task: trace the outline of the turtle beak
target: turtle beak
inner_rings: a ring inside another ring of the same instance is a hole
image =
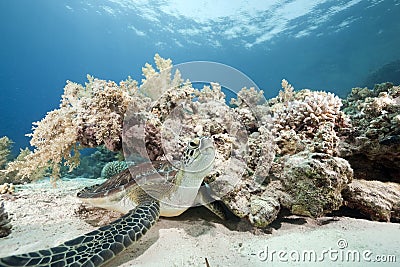
[[[200,143],[199,149],[201,153],[210,153],[210,151],[214,150],[214,144],[211,138],[203,138]]]

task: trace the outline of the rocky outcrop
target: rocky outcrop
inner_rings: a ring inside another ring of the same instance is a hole
[[[366,88],[354,88],[351,93],[344,102],[344,111],[351,119],[352,128],[350,132],[344,134],[339,146],[340,156],[348,159],[351,164],[354,168],[356,178],[361,179],[400,182],[400,86],[394,86],[390,83],[376,85],[372,91]]]
[[[400,222],[400,184],[389,182],[374,181],[360,180],[354,179],[343,192],[343,196],[345,200],[345,205],[353,209],[359,210],[359,211],[373,220],[386,221],[391,221]]]
[[[348,162],[341,158],[331,156],[327,154],[317,153],[302,152],[291,156],[286,156],[281,159],[283,168],[279,178],[282,184],[282,190],[289,196],[283,204],[287,208],[294,214],[315,217],[319,217],[338,209],[342,204],[343,200],[341,192],[347,185],[352,180],[353,172]]]

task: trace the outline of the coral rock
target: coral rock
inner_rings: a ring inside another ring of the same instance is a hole
[[[382,169],[381,174],[372,179],[385,181],[400,182],[400,123],[399,119],[400,109],[400,86],[394,86],[389,83],[386,83],[375,86],[374,90],[355,88],[344,102],[344,112],[348,114],[352,121],[353,128],[351,132],[345,135],[345,137],[340,143],[340,156],[348,159],[351,164],[364,165],[367,167],[372,164],[376,165],[375,169]],[[355,170],[355,177],[361,179],[367,178],[361,173]],[[360,168],[361,171],[366,168]]]
[[[359,210],[362,213],[368,216],[373,220],[386,221],[400,221],[400,184],[389,182],[386,183],[378,181],[370,181],[354,179],[343,192],[343,196],[345,200],[345,205],[351,208]]]
[[[331,156],[326,154],[317,153],[302,152],[291,156],[286,156],[280,159],[283,166],[280,178],[282,185],[283,191],[288,195],[290,199],[283,203],[294,214],[315,217],[321,216],[339,208],[342,204],[342,197],[341,192],[347,185],[352,180],[353,172],[348,162],[341,158]]]
[[[280,210],[280,203],[276,199],[272,197],[262,196],[252,196],[250,200],[250,209],[249,220],[253,225],[258,227],[263,228],[270,224],[271,222],[275,220]]]

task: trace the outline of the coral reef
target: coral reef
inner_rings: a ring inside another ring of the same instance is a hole
[[[355,172],[355,176],[359,179],[372,179],[386,181],[393,181],[400,182],[400,86],[394,86],[390,83],[376,85],[372,91],[366,88],[354,88],[351,93],[344,102],[344,112],[350,115],[353,126],[352,131],[346,134],[340,145],[340,155],[348,160],[356,167]],[[372,165],[375,171],[369,172],[364,170],[370,170]],[[373,177],[369,176],[372,172]]]
[[[242,112],[251,116],[237,116],[244,119],[248,135],[249,159],[246,163],[246,168],[249,174],[244,174],[232,188],[221,176],[212,187],[220,191],[223,186],[227,193],[221,199],[230,209],[236,215],[242,218],[248,218],[252,224],[263,227],[275,219],[281,206],[288,208],[295,214],[318,217],[336,210],[341,206],[343,201],[341,192],[352,179],[352,169],[346,160],[334,156],[338,154],[339,136],[340,131],[351,126],[347,117],[340,109],[342,104],[339,98],[330,93],[302,90],[296,93],[293,88],[286,80],[282,80],[283,91],[275,98],[260,107],[256,106],[258,92],[244,89],[239,95],[253,105],[252,112]],[[232,100],[231,103],[236,106],[237,114],[246,109],[246,101]],[[274,170],[268,175],[274,156],[273,149],[277,149],[277,156]],[[267,158],[259,157],[258,151],[266,152]],[[265,170],[259,170],[264,162],[268,163]],[[272,144],[274,135],[277,147]],[[271,113],[271,120],[266,116]]]
[[[340,138],[339,129],[347,129],[351,126],[347,117],[340,109],[342,104],[340,99],[331,93],[311,91],[307,89],[296,92],[287,80],[282,80],[282,89],[277,97],[267,101],[261,113],[261,122],[256,123],[266,126],[258,126],[258,130],[267,129],[270,133],[269,138],[252,145],[251,133],[249,137],[249,148],[256,150],[265,145],[264,150],[271,149],[276,149],[275,161],[268,166],[268,171],[254,177],[262,177],[263,184],[247,183],[229,196],[233,199],[235,209],[240,210],[239,217],[247,216],[254,225],[265,226],[275,219],[282,207],[288,208],[293,214],[315,217],[319,217],[338,209],[343,203],[341,192],[352,179],[353,175],[352,169],[347,161],[337,157]],[[264,161],[253,159],[249,162],[257,164]],[[272,145],[274,140],[277,146]],[[247,167],[253,167],[249,163]],[[268,158],[266,161],[272,163]],[[269,114],[270,118],[264,115]]]
[[[105,164],[101,172],[101,177],[104,178],[109,178],[119,173],[128,168],[128,164],[124,161],[114,161],[110,162],[107,162],[109,163]]]
[[[252,190],[259,188],[258,183],[265,178],[273,161],[275,150],[271,132],[259,123],[258,118],[265,114],[267,106],[255,105],[262,102],[263,96],[253,88],[241,90],[236,107],[228,107],[225,102],[225,96],[219,84],[212,83],[201,90],[194,89],[189,81],[184,82],[178,70],[172,75],[172,61],[155,55],[156,70],[148,63],[143,69],[144,78],[139,86],[137,82],[129,78],[118,85],[114,82],[101,80],[88,76],[88,82],[84,86],[68,81],[64,91],[59,109],[49,112],[44,119],[34,124],[31,143],[36,149],[24,157],[24,160],[10,163],[8,172],[19,170],[19,176],[28,177],[39,168],[51,167],[53,177],[57,177],[62,162],[72,169],[78,165],[80,155],[79,150],[83,147],[96,147],[104,144],[110,150],[120,150],[124,144],[124,157],[130,162],[141,158],[148,158],[152,160],[179,159],[187,142],[195,136],[211,136],[214,140],[217,151],[215,169],[205,180],[210,183],[218,199],[229,191],[246,194],[245,207],[235,209],[236,204],[229,198],[222,198],[230,208],[245,217],[252,215],[252,221],[264,221],[254,213],[263,202],[271,206],[271,201],[257,201],[251,198]],[[137,135],[139,118],[143,120],[143,135]],[[140,143],[145,149],[141,150]]]
[[[373,220],[388,221],[393,221],[400,222],[400,185],[396,183],[375,181],[359,180],[354,179],[343,192],[343,196],[345,200],[346,206],[360,211],[364,214],[368,216]]]
[[[140,162],[148,160],[179,160],[188,141],[197,136],[208,136],[212,138],[217,151],[213,171],[204,179],[211,189],[212,197],[221,201],[238,217],[245,218],[258,227],[264,227],[274,221],[282,208],[287,208],[294,214],[315,217],[319,217],[338,209],[343,203],[342,190],[346,196],[346,204],[371,214],[373,198],[368,190],[357,191],[358,183],[367,188],[370,184],[356,181],[349,185],[353,178],[352,166],[356,168],[355,178],[363,177],[361,170],[368,161],[382,167],[381,175],[389,173],[391,181],[399,181],[400,133],[400,88],[389,84],[379,86],[372,90],[355,88],[342,107],[342,101],[332,93],[304,89],[296,92],[286,79],[282,81],[282,89],[277,97],[265,102],[263,92],[252,88],[243,88],[227,106],[226,97],[218,83],[211,83],[200,90],[193,87],[190,81],[184,81],[179,71],[172,72],[172,61],[155,54],[155,67],[147,63],[142,70],[144,79],[139,83],[130,78],[119,83],[97,79],[89,76],[85,86],[67,81],[59,108],[48,113],[45,118],[34,124],[31,143],[35,148],[34,152],[25,151],[13,162],[8,163],[6,175],[22,178],[42,175],[51,169],[53,179],[58,177],[63,162],[63,173],[73,170],[80,162],[83,169],[88,169],[93,159],[98,162],[92,167],[93,177],[109,177],[127,167],[127,162]],[[370,218],[387,220],[396,216],[387,217],[388,212],[398,213],[398,204],[394,199],[399,196],[395,194],[392,200],[381,199],[391,204],[382,204],[379,209],[385,210]],[[108,151],[123,152],[125,156],[115,163],[116,156],[97,151],[85,159],[80,159],[80,149],[85,148],[97,148],[102,146]],[[106,164],[100,174],[100,168],[108,161],[114,161]],[[371,184],[371,190],[379,187],[375,184]],[[357,168],[358,161],[366,163]]]
[[[11,227],[10,221],[8,217],[8,213],[4,211],[4,204],[5,203],[1,202],[0,207],[0,238],[8,236],[11,232],[11,231],[12,225]]]
[[[276,208],[276,202],[261,198],[251,196],[261,195],[260,184],[266,177],[275,155],[275,148],[273,142],[273,136],[266,126],[262,125],[258,119],[267,112],[268,106],[256,105],[263,102],[263,94],[252,88],[243,88],[238,94],[238,99],[232,100],[232,107],[226,105],[225,96],[219,84],[211,83],[200,90],[194,89],[188,81],[179,86],[176,85],[176,81],[182,81],[178,71],[171,80],[171,62],[166,62],[162,68],[158,67],[158,72],[148,66],[146,70],[150,69],[151,75],[146,75],[143,84],[153,84],[153,81],[147,81],[153,77],[166,79],[162,84],[163,89],[156,94],[160,97],[154,101],[150,110],[152,115],[144,114],[145,123],[138,123],[137,114],[127,115],[124,125],[124,139],[127,143],[124,152],[125,159],[136,161],[137,153],[152,160],[173,159],[179,159],[187,142],[196,136],[209,136],[213,138],[217,150],[214,168],[204,180],[210,185],[214,198],[222,200],[233,213],[242,218],[246,218],[256,225],[265,225],[275,218]],[[140,127],[144,128],[146,151],[132,151],[131,147],[137,147],[142,141],[136,136]],[[273,206],[274,214],[269,217],[266,215]],[[167,75],[161,72],[170,72]]]

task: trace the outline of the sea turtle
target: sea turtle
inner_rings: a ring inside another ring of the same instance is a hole
[[[122,217],[98,229],[68,241],[58,246],[51,248],[28,253],[0,258],[0,266],[100,266],[114,257],[143,236],[157,220],[159,216],[177,216],[183,213],[194,202],[205,202],[206,206],[220,217],[224,217],[224,212],[220,206],[209,203],[210,197],[204,192],[208,190],[198,190],[206,187],[201,185],[205,176],[209,173],[213,166],[215,154],[215,150],[212,138],[196,138],[189,142],[181,161],[180,168],[176,168],[173,164],[165,161],[143,163],[121,172],[112,177],[100,186],[85,189],[78,194],[79,198],[96,206],[119,211],[125,213]],[[143,184],[136,181],[143,177],[147,182]]]

